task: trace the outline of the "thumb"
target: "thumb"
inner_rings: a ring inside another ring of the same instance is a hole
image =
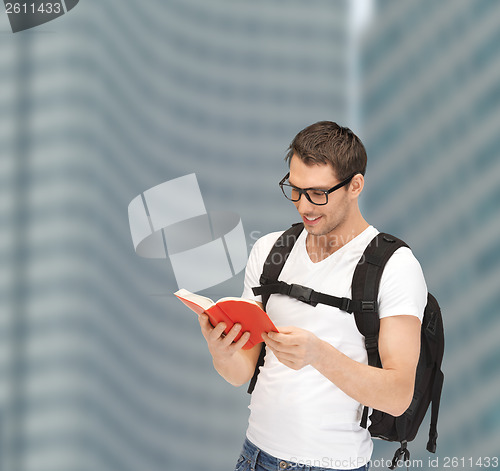
[[[296,332],[298,328],[294,326],[280,326],[279,328],[279,332],[285,334],[290,334]]]

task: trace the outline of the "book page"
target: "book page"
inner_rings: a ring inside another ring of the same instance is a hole
[[[259,307],[260,307],[258,303],[255,301],[250,299],[234,297],[225,297],[218,300],[217,303],[221,302],[230,301],[235,301],[244,302],[256,305]]]
[[[200,307],[205,311],[215,304],[211,299],[191,292],[185,289],[181,289],[173,294],[182,300],[185,300]]]

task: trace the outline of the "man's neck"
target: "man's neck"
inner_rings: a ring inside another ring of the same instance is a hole
[[[340,249],[364,231],[369,225],[360,214],[360,217],[355,220],[343,224],[327,234],[323,235],[318,235],[308,234],[306,241],[306,248],[310,258],[315,263],[323,260]]]

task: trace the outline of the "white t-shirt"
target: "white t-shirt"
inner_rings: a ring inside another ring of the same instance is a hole
[[[359,427],[363,406],[343,392],[313,367],[307,366],[298,371],[286,367],[268,350],[251,398],[249,423],[247,438],[264,451],[280,459],[305,465],[345,469],[361,467],[370,460],[373,446],[368,430]],[[288,283],[300,284],[320,292],[340,297],[351,297],[351,282],[356,265],[368,244],[380,231],[371,226],[324,260],[314,264],[307,253],[305,244],[307,231],[302,232],[292,250],[279,278]],[[363,337],[357,329],[353,315],[322,303],[314,307],[285,295],[271,295],[266,311],[276,326],[296,326],[310,331],[356,361],[367,364],[367,356]],[[427,289],[420,265],[409,248],[399,248],[384,268],[379,290],[379,318],[397,315],[414,315],[422,319],[427,297]],[[267,235],[258,240],[252,249],[246,269],[243,297],[261,301],[260,296],[254,296],[251,288],[259,285],[259,280],[265,260],[280,232]]]

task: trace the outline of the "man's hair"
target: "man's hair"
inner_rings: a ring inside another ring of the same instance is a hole
[[[328,121],[320,121],[307,127],[297,134],[290,145],[285,159],[289,164],[293,155],[295,155],[308,165],[319,164],[330,164],[333,168],[338,179],[342,181],[356,173],[365,174],[367,159],[366,151],[364,146],[361,141],[349,128],[340,126],[337,123]]]

